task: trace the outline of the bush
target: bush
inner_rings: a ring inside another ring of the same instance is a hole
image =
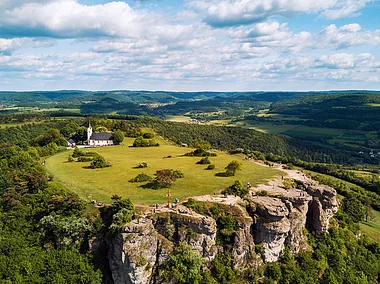
[[[148,166],[149,165],[145,162],[143,162],[138,164],[137,164],[135,168],[147,168]]]
[[[144,133],[143,136],[143,138],[148,139],[154,138],[154,134],[152,133]]]
[[[211,161],[210,161],[208,156],[207,156],[203,158],[196,163],[197,164],[211,164]]]
[[[80,156],[79,158],[78,156],[77,162],[88,162],[93,160],[93,158],[91,157],[84,156]]]
[[[234,160],[231,162],[225,167],[226,171],[226,176],[234,176],[236,172],[237,171],[241,169],[241,165],[243,165],[238,161]]]
[[[133,147],[146,147],[159,146],[159,144],[153,139],[148,140],[143,138],[142,136],[138,136],[133,143]]]
[[[262,191],[258,191],[257,190],[256,195],[261,196],[268,196],[268,192],[265,190],[260,190]]]
[[[90,168],[94,169],[97,168],[101,168],[110,167],[111,165],[110,163],[106,162],[106,160],[101,155],[97,154],[98,155],[95,155],[90,165]]]
[[[134,178],[128,181],[131,182],[140,182],[151,181],[152,179],[153,178],[148,175],[144,173],[141,173],[139,174]]]
[[[211,165],[207,165],[209,166],[205,169],[208,170],[214,170],[215,169],[215,165],[213,164],[209,164]]]
[[[174,172],[173,170],[173,176],[176,178],[184,178],[184,174],[179,170],[175,170]]]
[[[242,198],[246,195],[248,194],[249,190],[245,187],[241,181],[237,180],[238,181],[235,181],[233,185],[229,186],[226,190],[222,191],[223,194],[231,194],[240,196]]]

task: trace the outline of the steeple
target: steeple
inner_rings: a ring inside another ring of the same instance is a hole
[[[92,127],[89,119],[89,125],[87,131],[87,138],[88,144],[92,135]]]

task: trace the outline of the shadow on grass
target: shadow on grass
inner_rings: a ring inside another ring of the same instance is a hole
[[[151,189],[156,190],[161,188],[159,187],[158,187],[156,183],[152,182],[147,182],[149,183],[144,184],[138,187],[146,189]]]
[[[216,173],[215,176],[220,177],[229,177],[229,174],[228,176],[226,172],[218,172],[220,173]]]

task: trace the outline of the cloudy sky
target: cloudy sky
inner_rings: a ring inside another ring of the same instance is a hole
[[[380,89],[380,0],[186,0],[182,1],[156,0],[127,1],[87,0],[0,0],[0,90],[46,90],[69,89],[100,90],[130,89],[195,91],[204,90],[301,90],[358,89]]]

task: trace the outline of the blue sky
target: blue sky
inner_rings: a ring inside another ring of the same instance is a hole
[[[177,1],[161,0],[126,1],[88,0],[0,0],[0,90],[49,90],[68,89],[101,90],[129,89],[189,91],[216,90],[236,91],[259,90],[291,90],[380,89],[380,0],[192,0]]]

